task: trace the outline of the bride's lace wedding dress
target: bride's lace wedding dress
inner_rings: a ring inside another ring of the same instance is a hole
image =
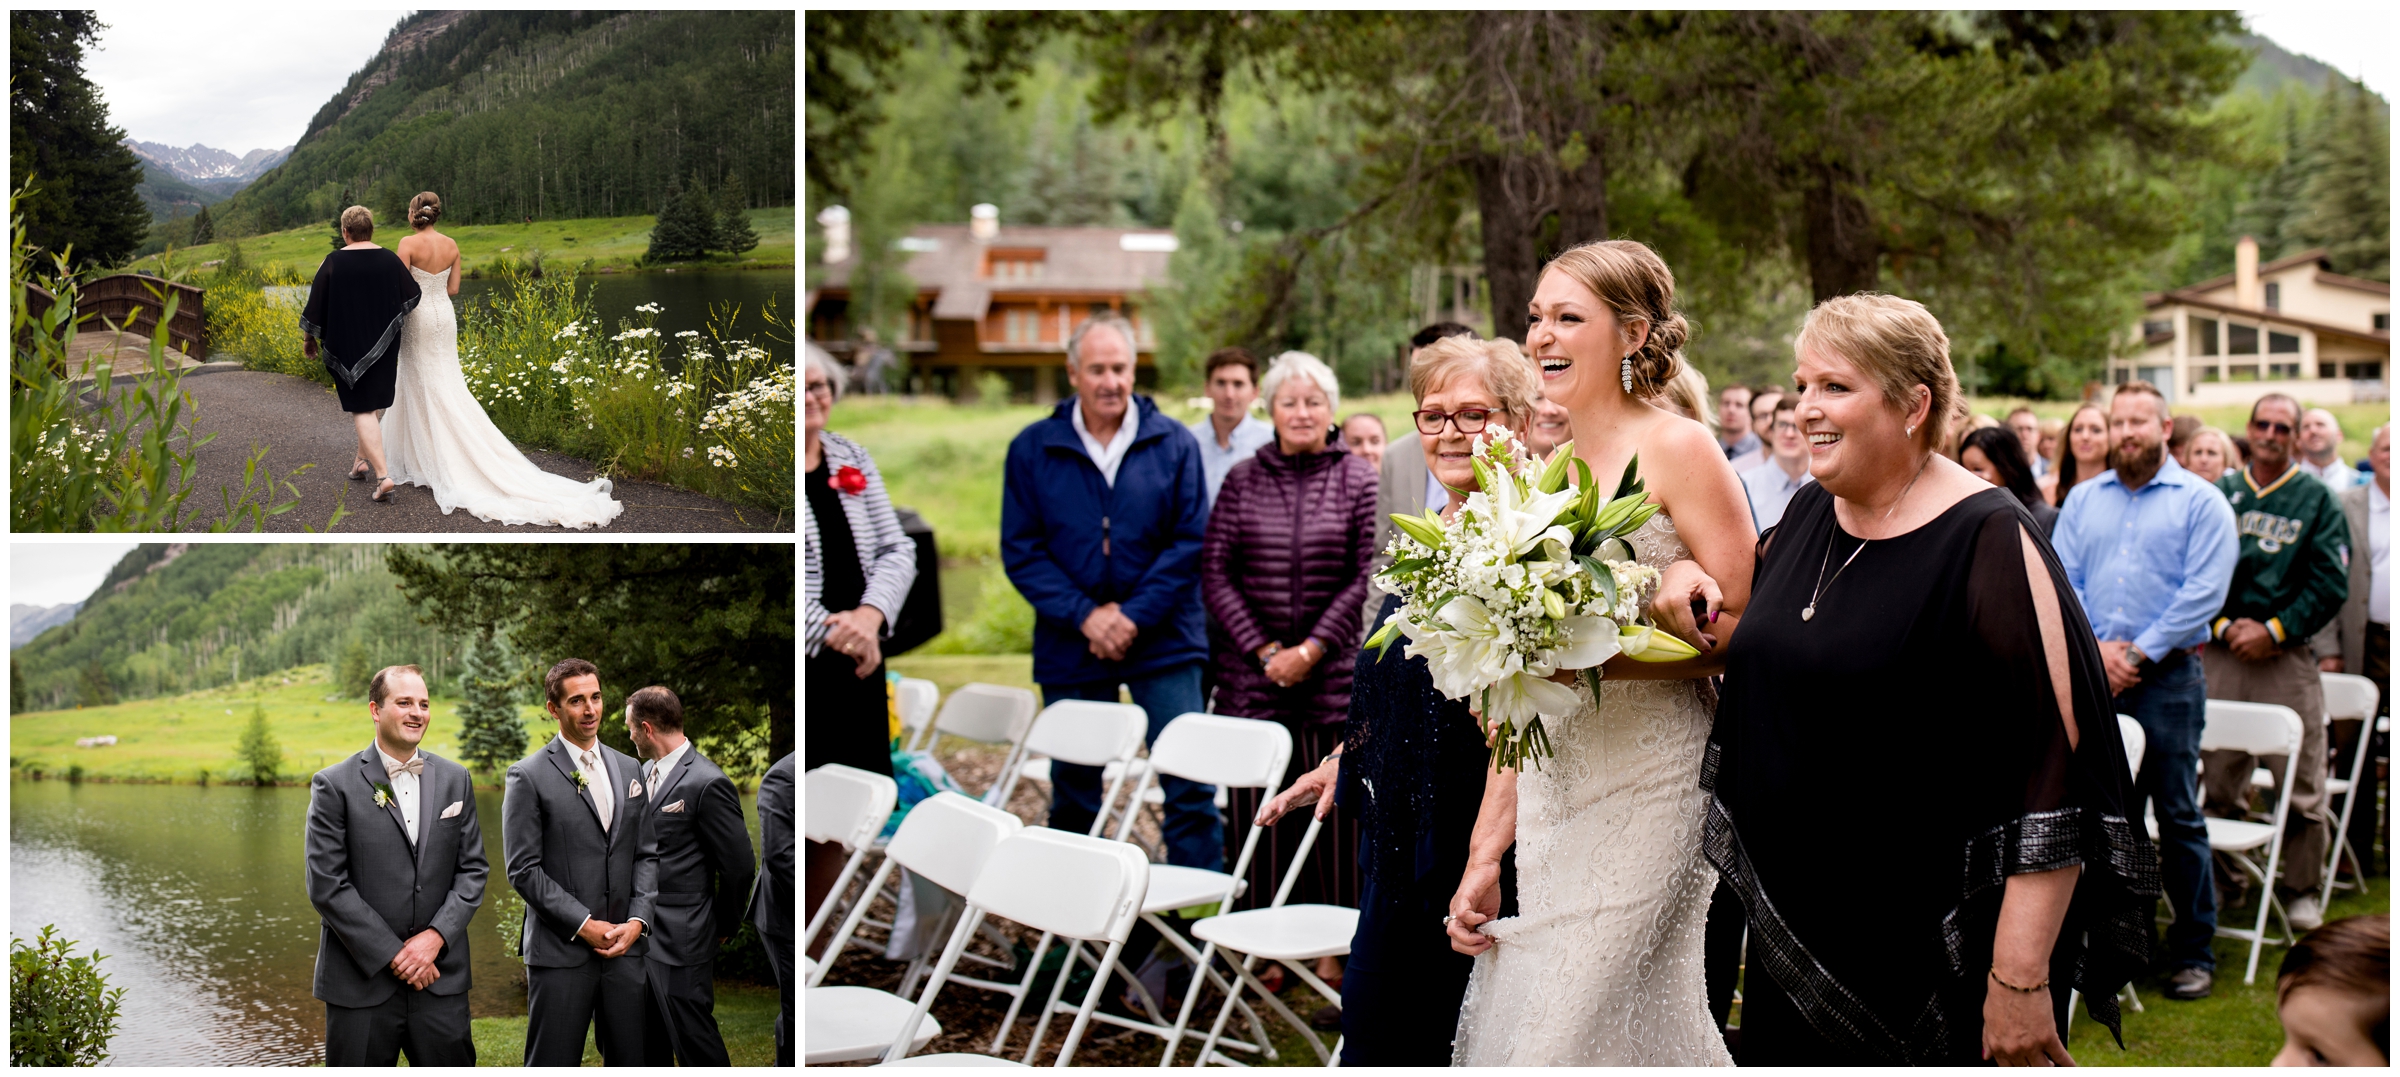
[[[605,525],[622,513],[623,505],[611,497],[612,482],[603,478],[584,483],[540,470],[497,429],[468,388],[458,356],[456,315],[447,290],[452,269],[433,274],[410,266],[423,296],[403,325],[394,402],[382,421],[389,476],[397,484],[415,483],[430,489],[444,515],[460,508],[485,521],[513,525],[536,524],[581,528]]]
[[[1715,702],[1702,681],[1602,681],[1597,700],[1579,679],[1579,713],[1546,725],[1556,754],[1519,778],[1516,835],[1518,916],[1492,921],[1483,930],[1499,942],[1475,960],[1454,1046],[1455,1066],[1597,1065],[1674,1066],[1733,1064],[1708,1008],[1703,973],[1704,928],[1716,875],[1698,852],[1705,799],[1697,781]],[[1640,562],[1658,569],[1691,556],[1666,515],[1660,513],[1629,539]]]

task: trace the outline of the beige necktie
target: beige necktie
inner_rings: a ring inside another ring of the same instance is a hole
[[[604,833],[609,830],[612,817],[611,791],[609,787],[610,779],[596,752],[588,750],[582,753],[588,784]]]

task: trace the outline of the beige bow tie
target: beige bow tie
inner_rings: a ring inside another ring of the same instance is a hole
[[[395,777],[404,771],[413,775],[421,776],[424,769],[424,760],[422,754],[415,754],[406,762],[397,762],[386,756],[381,758],[388,777]]]

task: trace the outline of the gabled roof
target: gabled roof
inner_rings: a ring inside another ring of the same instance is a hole
[[[2261,264],[2258,268],[2258,274],[2262,277],[2287,269],[2312,262],[2317,263],[2320,270],[2331,271],[2326,248],[2313,248]],[[2236,274],[2229,273],[2171,290],[2168,294],[2181,293],[2198,293],[2231,286],[2236,283]]]
[[[2389,283],[2348,276],[2321,270],[2313,277],[2316,283],[2359,291],[2389,297],[2391,288]]]
[[[2260,322],[2308,329],[2320,335],[2337,335],[2360,340],[2389,344],[2391,337],[2389,330],[2367,330],[2330,324],[2292,316],[2279,312],[2263,311],[2242,307],[2192,294],[2188,289],[2164,293],[2151,293],[2145,297],[2145,310],[2154,310],[2164,306],[2176,304],[2235,315]]]
[[[1029,226],[1003,227],[989,244],[975,241],[967,224],[936,224],[913,227],[907,240],[915,250],[903,269],[921,292],[938,292],[933,316],[944,319],[981,317],[995,293],[1124,295],[1139,292],[1165,280],[1170,254],[1160,250],[1126,250],[1126,235],[1172,238],[1164,229]],[[1000,281],[979,275],[985,249],[1043,251],[1041,276]],[[858,260],[854,257],[826,268],[820,287],[824,290],[843,290]],[[1135,241],[1136,246],[1164,245]]]

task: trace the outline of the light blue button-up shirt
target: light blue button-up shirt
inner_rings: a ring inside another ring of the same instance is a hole
[[[1257,451],[1275,440],[1274,426],[1254,416],[1245,415],[1230,433],[1229,447],[1219,448],[1212,418],[1205,415],[1187,427],[1199,443],[1204,476],[1204,508],[1210,510],[1231,467],[1255,455]]]
[[[2199,645],[2209,638],[2207,624],[2225,605],[2239,553],[2236,517],[2222,493],[2176,464],[2171,456],[2163,459],[2157,476],[2138,490],[2127,490],[2112,469],[2070,491],[2051,540],[2098,639],[2131,641],[2148,659],[2163,660],[2174,650]]]

